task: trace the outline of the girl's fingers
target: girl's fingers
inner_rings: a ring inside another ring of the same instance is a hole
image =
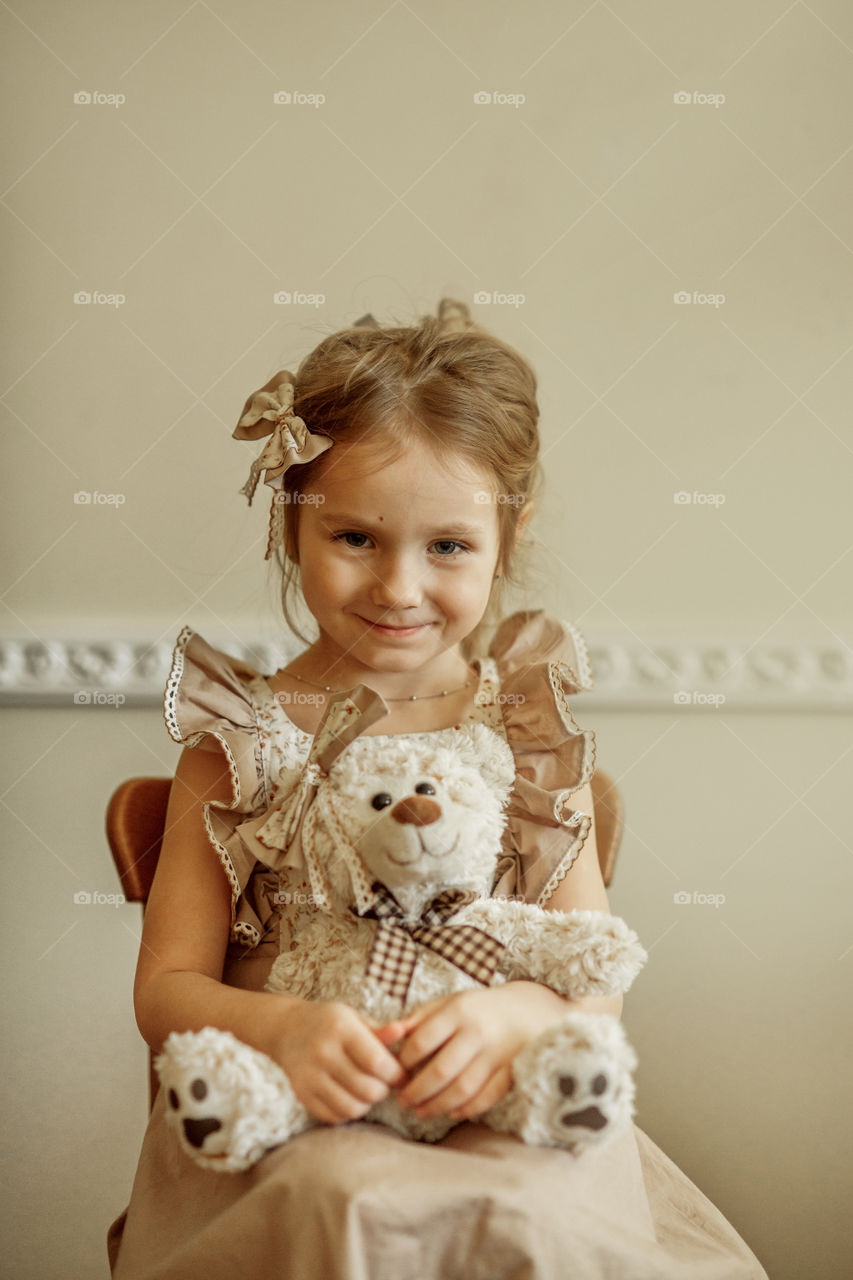
[[[482,1064],[482,1058],[478,1057],[476,1041],[461,1032],[449,1041],[409,1082],[397,1095],[397,1100],[400,1105],[413,1108],[445,1095],[469,1065],[477,1074],[476,1084],[478,1088],[487,1077],[491,1069],[489,1064]],[[453,1098],[450,1105],[456,1105],[470,1097],[470,1089]]]
[[[465,1103],[453,1108],[448,1114],[455,1119],[473,1119],[483,1114],[498,1103],[512,1087],[513,1079],[510,1067],[502,1066],[496,1070],[479,1091]]]
[[[491,1067],[483,1062],[482,1058],[475,1058],[442,1089],[428,1098],[420,1105],[415,1108],[418,1117],[424,1119],[451,1113],[454,1108],[467,1105],[481,1090],[489,1078]]]
[[[394,1022],[373,1028],[374,1035],[385,1045],[389,1046],[395,1043],[403,1037],[406,1033],[403,1029],[403,1024],[399,1022]]]
[[[420,1006],[404,1017],[387,1024],[381,1028],[377,1029],[377,1035],[380,1031],[388,1034],[388,1039],[383,1035],[383,1041],[393,1043],[398,1039],[408,1036],[412,1031],[435,1013],[442,1006],[448,1003],[453,997],[439,997]]]
[[[333,1076],[335,1082],[356,1099],[368,1105],[373,1105],[388,1096],[391,1086],[379,1079],[375,1075],[359,1071],[351,1062],[347,1062],[340,1071],[334,1071]]]
[[[366,1104],[357,1102],[348,1092],[332,1079],[327,1078],[318,1082],[310,1106],[306,1108],[319,1120],[328,1124],[337,1124],[360,1118]]]
[[[311,1113],[329,1123],[338,1123],[360,1118],[375,1104],[383,1100],[389,1095],[391,1084],[378,1077],[370,1068],[360,1069],[352,1057],[342,1050],[339,1054],[328,1056],[318,1064],[312,1073],[313,1099],[326,1110],[322,1117],[316,1108]]]
[[[406,1071],[395,1056],[379,1042],[374,1033],[368,1031],[366,1035],[357,1034],[346,1039],[343,1046],[348,1063],[369,1077],[373,1077],[391,1087],[402,1085],[407,1077]]]
[[[460,1030],[458,1021],[451,1010],[442,1009],[426,1017],[416,1029],[410,1032],[399,1054],[399,1061],[406,1070],[410,1071],[426,1058],[433,1054],[451,1037]]]

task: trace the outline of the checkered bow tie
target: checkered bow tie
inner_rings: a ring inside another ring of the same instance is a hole
[[[365,976],[375,978],[390,995],[405,1001],[418,956],[418,944],[428,947],[484,985],[490,985],[505,945],[474,925],[446,923],[450,918],[466,905],[478,899],[479,894],[459,889],[445,890],[429,903],[416,923],[405,922],[403,910],[386,887],[377,881],[372,887],[376,897],[374,904],[365,910],[350,909],[363,918],[375,918],[379,922],[368,959]]]

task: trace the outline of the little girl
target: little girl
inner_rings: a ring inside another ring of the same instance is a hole
[[[282,370],[248,399],[234,436],[264,442],[243,491],[251,501],[262,473],[273,493],[266,553],[281,569],[283,616],[308,647],[271,677],[211,646],[187,626],[178,637],[165,698],[166,727],[183,750],[172,787],[162,849],[147,908],[134,990],[137,1025],[155,1052],[171,1031],[221,1027],[280,1063],[306,1110],[323,1123],[269,1152],[250,1171],[232,1176],[203,1170],[182,1153],[166,1125],[163,1089],[154,1102],[129,1205],[110,1227],[108,1245],[113,1280],[233,1276],[440,1280],[515,1277],[767,1278],[753,1254],[711,1203],[636,1125],[576,1158],[559,1149],[533,1147],[475,1122],[512,1087],[511,1060],[529,1040],[572,1008],[621,1015],[622,997],[568,1001],[535,982],[511,982],[432,1001],[392,1024],[378,1025],[338,1002],[313,1003],[263,990],[271,964],[313,917],[310,887],[292,867],[280,873],[253,859],[235,829],[296,785],[329,692],[365,683],[382,695],[391,712],[365,733],[428,735],[476,718],[507,740],[519,764],[493,894],[516,894],[549,910],[609,909],[598,860],[590,779],[595,759],[594,733],[577,728],[566,698],[592,686],[585,646],[578,630],[538,610],[500,618],[504,587],[519,580],[518,549],[525,541],[539,481],[536,379],[520,355],[473,324],[464,305],[444,299],[436,316],[409,327],[382,328],[369,316],[322,341],[293,375]],[[436,1145],[414,1143],[362,1117],[391,1091],[423,1117],[448,1114],[463,1121]],[[314,638],[302,635],[295,612],[298,592],[314,623]],[[497,623],[486,653],[481,635]]]

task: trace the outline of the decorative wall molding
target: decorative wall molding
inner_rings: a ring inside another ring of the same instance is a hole
[[[853,706],[853,650],[840,644],[763,645],[729,640],[703,641],[670,638],[652,642],[592,641],[587,637],[595,688],[583,694],[583,710],[641,708],[663,711],[803,710],[827,712],[850,711]],[[142,638],[37,638],[0,637],[0,704],[8,706],[106,708],[138,706],[160,707],[175,640],[153,641]],[[272,673],[298,651],[261,642],[239,645],[231,638],[219,638],[212,633],[204,635],[210,644],[247,661],[263,672]]]

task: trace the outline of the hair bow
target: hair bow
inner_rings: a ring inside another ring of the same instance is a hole
[[[303,419],[295,415],[293,408],[295,378],[291,372],[281,369],[261,388],[253,393],[246,402],[237,426],[232,433],[232,438],[254,440],[267,436],[271,437],[251,466],[248,478],[241,490],[251,505],[261,472],[265,470],[264,482],[276,491],[272,496],[268,541],[264,559],[268,559],[276,545],[280,545],[284,538],[284,512],[282,502],[283,475],[290,465],[310,462],[334,444],[331,437],[309,431]]]

